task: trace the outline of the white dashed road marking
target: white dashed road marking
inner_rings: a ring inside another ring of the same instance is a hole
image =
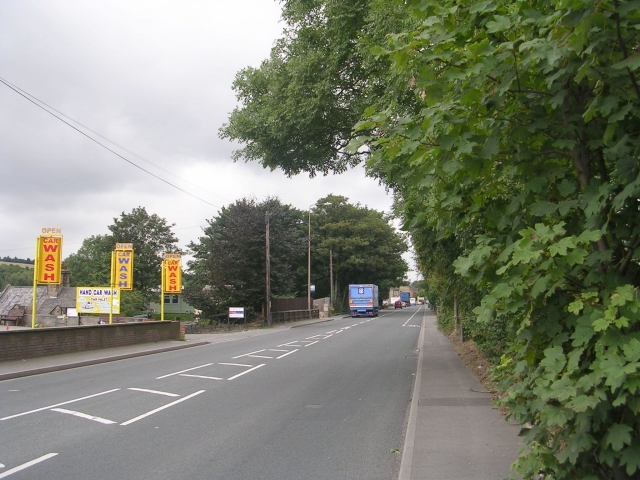
[[[81,418],[98,422],[107,425],[114,424],[117,422],[106,419],[82,413],[82,412],[75,411],[59,408],[54,408],[50,410],[52,411],[72,415]]]
[[[51,409],[57,407],[80,401],[91,398],[110,393],[120,390],[120,388],[114,389],[83,397],[76,399],[63,402],[53,405],[48,406],[14,415],[1,418],[0,417],[0,421],[6,420],[29,414]]]
[[[176,372],[162,376],[158,377],[155,378],[157,379],[163,379],[174,375],[178,375],[183,373],[201,368],[212,365],[214,363],[210,363],[199,366],[187,369]]]
[[[180,395],[172,393],[152,390],[139,388],[135,388],[131,387],[133,388],[128,388],[128,390],[143,392],[161,395],[172,397],[179,397]]]
[[[50,453],[48,454],[11,469],[7,471],[0,474],[0,479],[7,477],[12,474],[16,473],[36,464],[58,455],[58,453]]]
[[[129,420],[119,424],[123,426],[129,425],[137,421],[147,417],[165,409],[187,400],[200,394],[205,392],[207,390],[201,390],[194,393],[175,401],[158,408],[151,411]]]

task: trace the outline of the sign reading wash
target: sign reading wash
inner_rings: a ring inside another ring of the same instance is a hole
[[[76,308],[78,313],[108,314],[111,297],[111,290],[107,287],[77,287],[76,294]],[[113,289],[113,314],[120,314],[120,289]]]
[[[41,234],[38,241],[38,249],[36,265],[37,271],[37,284],[61,284],[62,233],[61,228],[55,227],[46,227],[41,229]]]
[[[163,265],[163,286],[165,294],[182,294],[182,281],[181,258],[181,254],[165,254]]]
[[[115,287],[121,290],[133,290],[133,243],[117,243],[115,253]]]

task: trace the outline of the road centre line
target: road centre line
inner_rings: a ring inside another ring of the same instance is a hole
[[[327,332],[327,334],[331,334],[337,332],[337,330],[334,330]]]
[[[0,479],[7,477],[13,474],[23,470],[29,467],[41,462],[58,455],[58,453],[50,453],[43,456],[13,468],[7,471],[0,474]]]
[[[252,371],[257,369],[267,364],[262,364],[257,366],[256,366],[246,371],[231,377],[226,380],[233,380]]]
[[[206,379],[215,380],[223,380],[223,378],[217,377],[208,376],[191,374],[182,374],[179,376],[189,377]]]
[[[51,409],[57,407],[80,401],[91,398],[110,393],[120,390],[120,388],[116,388],[110,390],[98,393],[76,399],[67,401],[52,405],[17,414],[1,418],[0,417],[0,421],[11,419],[25,415]]]
[[[277,357],[276,358],[276,359],[280,359],[285,357],[289,355],[298,351],[300,349],[294,349],[296,350],[289,351],[289,352]]]
[[[52,411],[72,415],[77,417],[94,421],[104,424],[108,425],[117,423],[113,421],[99,417],[86,414],[81,412],[75,411],[59,408],[54,408],[50,410]]]
[[[137,421],[147,417],[165,409],[187,400],[200,394],[205,392],[207,390],[201,390],[182,398],[151,411],[129,420],[119,424],[123,426],[129,425]]]
[[[155,394],[168,396],[171,397],[179,397],[180,395],[172,393],[153,390],[140,388],[131,387],[133,388],[128,388],[128,390],[136,391]]]
[[[212,365],[214,363],[210,363],[199,366],[187,369],[162,376],[158,377],[155,378],[158,379],[163,379],[174,375],[178,375],[183,373],[186,372],[201,368]]]

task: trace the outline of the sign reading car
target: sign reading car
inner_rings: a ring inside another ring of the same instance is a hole
[[[61,280],[62,238],[61,229],[57,227],[46,227],[41,229],[41,234],[38,241],[37,257],[36,261],[37,275],[37,284],[60,284]]]
[[[108,314],[110,310],[111,289],[107,287],[77,287],[76,292],[76,309],[79,314],[86,314],[90,313],[97,314]],[[120,314],[120,289],[113,289],[113,314]]]

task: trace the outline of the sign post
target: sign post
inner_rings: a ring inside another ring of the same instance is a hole
[[[117,287],[118,291],[123,290],[133,290],[133,243],[116,243],[115,249],[111,255],[110,297],[109,304],[109,324],[112,324],[112,320],[114,307],[113,302],[113,294],[116,287],[116,277],[118,283]]]
[[[61,284],[62,244],[62,230],[58,227],[44,227],[36,241],[36,254],[34,262],[34,276],[32,306],[32,318],[31,327],[35,328],[37,301],[37,284]]]
[[[182,294],[182,281],[181,258],[181,254],[170,253],[166,253],[162,262],[161,283],[161,321],[164,321],[164,304],[165,294]]]
[[[233,318],[243,318],[246,326],[246,322],[245,309],[244,307],[229,307],[228,322],[228,327],[230,330],[230,319]]]

